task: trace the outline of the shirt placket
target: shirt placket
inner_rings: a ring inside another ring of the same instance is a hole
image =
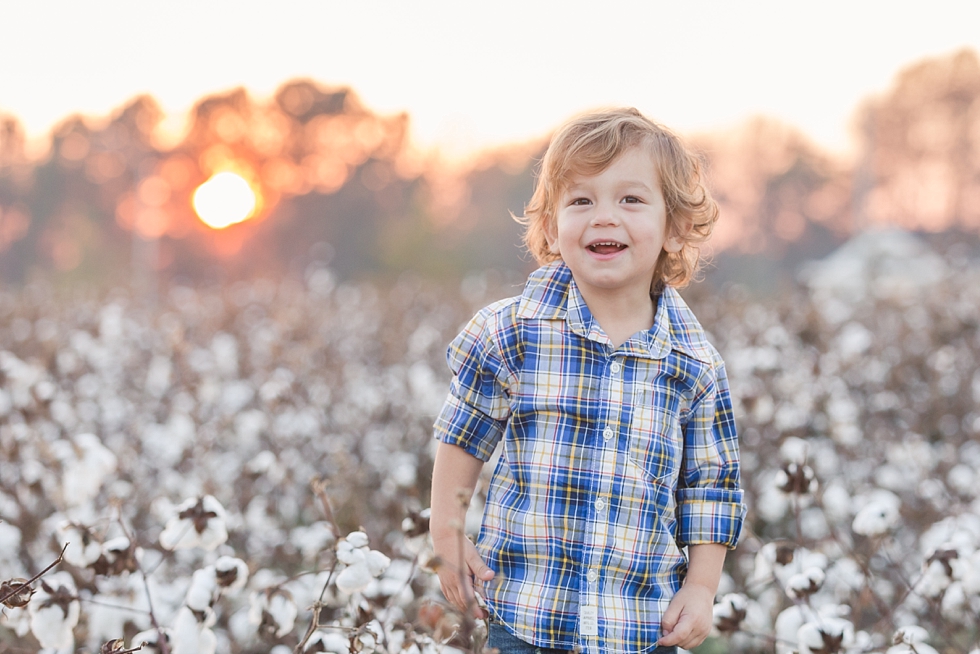
[[[594,449],[592,493],[588,525],[584,577],[584,606],[596,607],[599,618],[605,617],[599,591],[605,573],[604,569],[605,551],[608,537],[610,500],[616,465],[618,441],[622,430],[621,425],[624,388],[624,359],[620,354],[608,358],[600,385],[600,403],[598,436]],[[601,631],[599,636],[589,636],[584,639],[591,645],[601,639]]]

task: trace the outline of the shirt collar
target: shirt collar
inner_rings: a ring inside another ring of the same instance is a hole
[[[519,303],[517,316],[522,319],[565,320],[573,332],[587,339],[608,344],[609,340],[592,315],[576,285],[570,270],[563,261],[558,260],[536,270],[529,277]],[[673,287],[665,285],[652,328],[633,336],[619,348],[627,354],[644,358],[663,359],[673,348],[707,364],[712,360],[712,349],[702,328],[691,310]]]

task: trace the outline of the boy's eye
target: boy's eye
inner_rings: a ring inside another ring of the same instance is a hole
[[[591,203],[589,199],[582,197],[573,199],[570,203],[571,206],[583,206],[587,205]]]
[[[625,203],[640,203],[641,199],[635,196],[625,196],[622,201]]]

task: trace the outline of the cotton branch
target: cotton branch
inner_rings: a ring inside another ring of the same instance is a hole
[[[7,605],[10,600],[21,597],[25,590],[29,590],[27,601],[19,602],[19,599],[14,605],[21,606],[26,605],[33,592],[32,584],[39,580],[40,578],[60,563],[63,559],[65,551],[70,543],[66,543],[55,561],[54,561],[29,580],[25,581],[11,580],[4,582],[0,585],[0,604]]]

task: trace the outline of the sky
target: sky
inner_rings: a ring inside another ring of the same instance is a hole
[[[408,112],[414,141],[423,150],[439,149],[449,158],[461,158],[481,148],[541,138],[570,116],[595,107],[629,105],[684,134],[731,128],[752,115],[772,116],[799,128],[825,149],[846,154],[851,148],[851,123],[856,107],[867,98],[887,91],[900,70],[924,58],[946,55],[964,47],[980,50],[980,3],[972,0],[787,2],[783,0],[708,1],[452,0],[282,0],[275,2],[208,0],[0,0],[0,112],[17,116],[31,138],[40,139],[69,114],[105,117],[138,94],[151,93],[168,113],[179,119],[203,96],[243,86],[257,98],[269,98],[287,79],[310,78],[330,86],[351,86],[369,109],[384,114]]]

